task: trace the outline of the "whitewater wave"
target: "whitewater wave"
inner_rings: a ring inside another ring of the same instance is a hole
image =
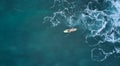
[[[87,1],[87,6],[85,3],[83,4],[82,5],[83,1],[77,0],[70,1],[66,0],[54,0],[54,5],[50,8],[54,8],[52,9],[56,10],[53,14],[53,15],[45,17],[44,20],[44,21],[49,22],[47,21],[51,22],[54,27],[62,23],[69,27],[74,27],[80,25],[78,26],[83,26],[88,33],[86,36],[86,43],[88,43],[90,47],[96,47],[91,50],[91,58],[96,61],[103,61],[108,57],[111,55],[120,53],[120,1],[118,0],[99,0]],[[107,48],[108,47],[110,48]],[[108,49],[105,49],[106,48]]]

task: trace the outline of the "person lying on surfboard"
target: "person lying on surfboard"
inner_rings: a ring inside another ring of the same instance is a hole
[[[71,28],[70,29],[66,29],[65,28],[64,33],[71,33],[77,31],[77,28]]]

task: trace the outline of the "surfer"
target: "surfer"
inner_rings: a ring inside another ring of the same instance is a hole
[[[66,29],[65,28],[64,33],[69,33],[77,31],[77,28],[71,28],[70,29]]]

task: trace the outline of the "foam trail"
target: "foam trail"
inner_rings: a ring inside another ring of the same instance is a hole
[[[100,48],[93,48],[91,51],[91,58],[96,61],[103,61],[107,58],[108,54],[107,54]]]

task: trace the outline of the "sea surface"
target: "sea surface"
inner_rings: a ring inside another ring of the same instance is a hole
[[[120,66],[120,1],[118,0],[0,0],[0,66]],[[66,29],[70,28],[74,28],[74,27],[78,29],[77,31],[69,34],[65,34],[62,32]]]

